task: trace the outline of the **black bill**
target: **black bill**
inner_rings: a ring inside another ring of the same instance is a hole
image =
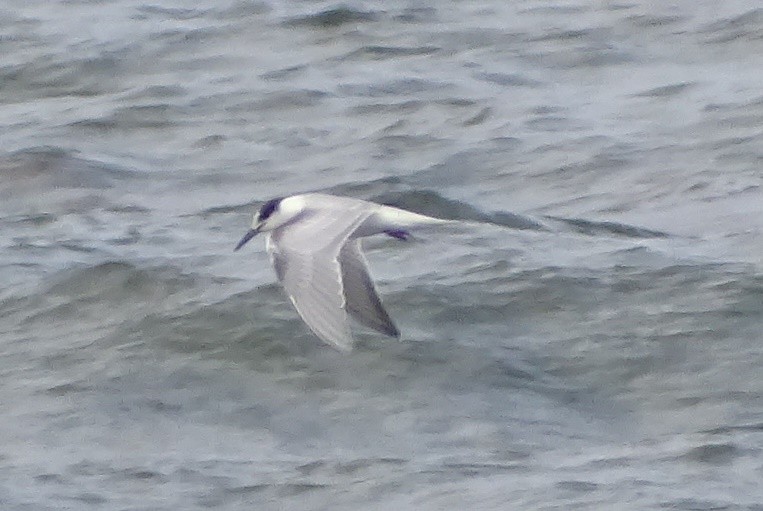
[[[238,243],[234,249],[234,252],[238,250],[242,247],[260,232],[256,229],[249,229],[247,232]]]

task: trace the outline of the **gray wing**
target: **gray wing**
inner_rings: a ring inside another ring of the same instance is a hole
[[[272,232],[267,241],[267,248],[279,279],[300,316],[310,329],[322,340],[342,350],[349,350],[353,343],[343,287],[343,277],[339,259],[340,250],[356,229],[370,214],[368,208],[359,205],[340,212],[316,210],[308,213],[293,223]]]
[[[368,271],[367,265],[361,249],[361,243],[360,239],[348,241],[342,248],[339,255],[339,262],[341,267],[343,287],[346,304],[345,308],[354,319],[360,323],[383,334],[399,338],[400,333],[383,306]]]

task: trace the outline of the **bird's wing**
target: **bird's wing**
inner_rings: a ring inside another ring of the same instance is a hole
[[[345,300],[346,300],[345,309],[358,322],[381,333],[395,337],[399,337],[399,331],[384,308],[369,274],[365,258],[362,252],[360,239],[355,239],[347,242],[342,248],[339,255],[339,261],[341,269]]]
[[[267,241],[267,249],[279,279],[297,311],[307,325],[318,337],[342,350],[349,350],[353,343],[343,287],[342,270],[338,259],[342,247],[354,232],[371,214],[369,208],[359,204],[339,211],[327,209],[308,209],[298,220],[271,233]]]

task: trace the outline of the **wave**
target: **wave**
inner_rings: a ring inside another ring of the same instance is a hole
[[[90,325],[111,326],[156,312],[180,310],[199,301],[199,290],[202,284],[209,284],[202,278],[192,276],[172,267],[142,268],[130,263],[121,261],[111,261],[94,265],[60,271],[47,279],[45,283],[33,289],[25,296],[14,296],[0,302],[0,316],[15,320],[20,324],[33,325],[78,324],[84,327]],[[53,329],[50,334],[55,335]]]

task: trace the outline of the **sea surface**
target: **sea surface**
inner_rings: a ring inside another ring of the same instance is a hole
[[[90,510],[663,510],[763,510],[763,8],[758,0],[597,1],[565,0],[414,2],[409,0],[361,1],[4,0],[0,7],[0,505],[3,511]],[[298,318],[275,278],[259,238],[237,253],[232,250],[263,200],[305,191],[319,191],[376,201],[463,222],[410,240],[368,239],[367,255],[382,298],[403,333],[400,341],[359,330],[355,350],[345,355],[318,341]]]

